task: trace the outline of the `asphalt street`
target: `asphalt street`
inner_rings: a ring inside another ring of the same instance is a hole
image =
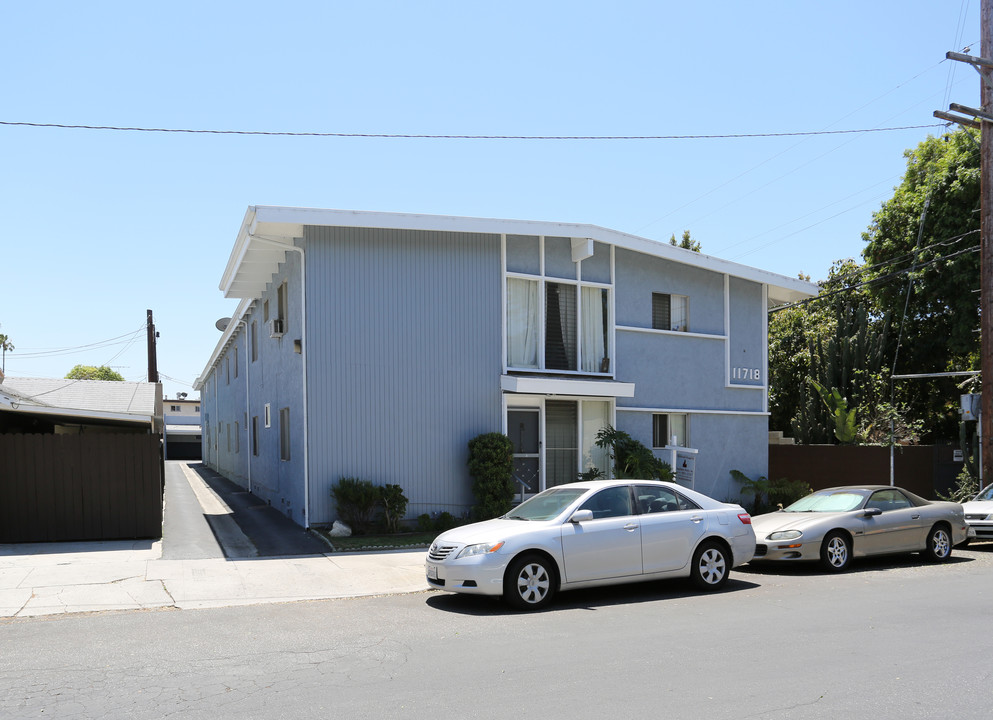
[[[734,572],[725,592],[706,595],[682,580],[563,593],[548,612],[517,614],[496,601],[429,591],[401,595],[196,610],[67,615],[0,623],[0,717],[5,718],[357,718],[502,718],[537,716],[549,720],[603,717],[826,719],[988,718],[993,697],[983,649],[993,601],[993,543],[956,551],[952,563],[931,566],[915,556],[856,562],[852,571],[831,577],[809,567],[747,568]]]

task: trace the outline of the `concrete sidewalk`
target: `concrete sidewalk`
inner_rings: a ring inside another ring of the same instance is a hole
[[[187,609],[415,592],[429,589],[424,578],[424,550],[235,560],[217,559],[162,560],[160,541],[117,541],[26,545],[0,545],[0,618],[83,612],[171,608]]]
[[[0,618],[114,610],[185,609],[337,598],[426,591],[423,549],[372,553],[328,553],[275,557],[259,557],[254,545],[225,514],[233,512],[192,470],[181,468],[199,502],[204,517],[208,516],[229,557],[199,557],[194,553],[180,558],[163,556],[163,541],[118,541],[0,545]],[[230,547],[244,546],[243,556],[231,557]],[[167,516],[170,500],[167,486]]]

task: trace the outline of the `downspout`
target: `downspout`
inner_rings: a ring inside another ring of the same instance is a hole
[[[304,525],[305,529],[310,529],[309,486],[309,424],[308,401],[308,353],[306,291],[306,272],[304,248],[286,244],[256,236],[249,232],[248,238],[250,242],[255,242],[288,251],[294,251],[300,254],[301,319],[302,391],[303,397],[304,495]]]
[[[219,427],[218,418],[219,414],[218,397],[218,388],[219,358],[213,369],[214,395],[214,404],[215,426]],[[219,470],[216,445],[211,448],[211,459],[213,463],[213,468],[215,471]],[[212,432],[213,437],[209,438],[209,443],[213,442],[216,434]]]
[[[251,361],[249,342],[249,328],[247,322],[243,319],[236,322],[244,327],[246,340],[245,355],[246,397],[246,415],[245,419],[246,435],[248,438],[247,449],[247,479],[248,483],[247,490],[250,494],[252,491],[252,476],[251,472],[252,460],[252,430],[249,424],[250,418],[250,388],[249,377]]]

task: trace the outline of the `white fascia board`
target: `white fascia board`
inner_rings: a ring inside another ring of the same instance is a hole
[[[584,380],[578,379],[549,378],[536,376],[514,376],[502,375],[501,380],[501,391],[512,393],[543,395],[560,395],[594,397],[634,397],[635,384],[610,381]]]
[[[239,323],[247,312],[253,301],[254,300],[246,298],[241,300],[235,312],[227,326],[223,332],[209,360],[198,378],[194,381],[193,389],[200,392],[211,370],[217,362],[221,354],[231,341],[233,336],[238,329]]]
[[[772,297],[777,300],[793,301],[818,295],[819,287],[814,284],[751,267],[672,245],[589,224],[381,212],[266,206],[254,206],[249,209],[242,227],[246,243],[252,231],[262,235],[291,239],[300,236],[304,225],[457,232],[565,237],[596,241],[648,254],[653,256],[770,286]],[[246,253],[237,243],[225,276],[231,271],[233,261]]]

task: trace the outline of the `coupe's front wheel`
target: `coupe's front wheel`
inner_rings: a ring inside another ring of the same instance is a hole
[[[728,579],[732,557],[725,547],[715,542],[705,542],[697,550],[693,558],[691,568],[691,580],[700,590],[715,591],[723,587]]]
[[[946,526],[940,524],[933,527],[929,533],[926,548],[923,554],[927,560],[933,562],[946,562],[951,558],[952,548],[952,542],[950,532]]]
[[[503,596],[506,602],[517,609],[526,610],[537,610],[546,607],[551,601],[556,591],[557,579],[555,568],[549,559],[533,554],[520,557],[511,562],[504,577],[504,591]]]
[[[851,545],[846,535],[840,532],[836,531],[826,535],[821,548],[821,566],[832,572],[840,572],[847,569],[851,560]]]

